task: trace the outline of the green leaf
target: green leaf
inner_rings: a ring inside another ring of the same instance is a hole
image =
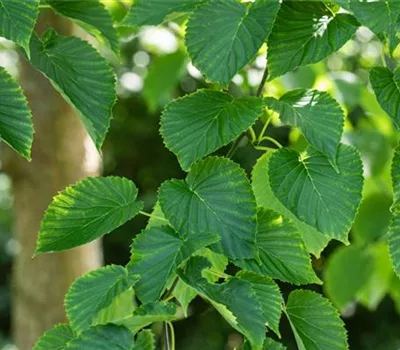
[[[44,333],[37,342],[32,350],[64,350],[67,343],[71,341],[75,336],[75,335],[72,329],[69,325],[59,324],[50,330]]]
[[[287,1],[283,2],[268,42],[268,54],[269,80],[282,75],[300,66],[306,65],[318,62],[322,60],[341,48],[354,34],[358,27],[358,22],[352,15],[343,13],[337,14],[339,7],[335,5],[322,1]]]
[[[257,162],[253,169],[252,176],[252,184],[258,207],[259,206],[268,209],[272,209],[281,214],[286,218],[291,220],[293,224],[301,235],[307,250],[318,257],[330,240],[328,236],[322,234],[312,227],[301,221],[276,198],[270,186],[269,174],[269,165],[270,153],[265,153]]]
[[[265,316],[250,282],[233,277],[223,284],[211,284],[203,277],[201,273],[204,268],[209,268],[210,264],[205,258],[199,257],[193,257],[191,265],[197,267],[186,272],[178,271],[179,276],[183,279],[183,281],[193,288],[203,297],[209,300],[217,310],[227,321],[234,328],[246,336],[252,344],[260,347],[263,344],[265,332],[264,324],[266,323]]]
[[[390,255],[393,262],[395,272],[400,278],[400,146],[398,146],[393,157],[391,173],[393,186],[393,204],[391,208],[392,214],[392,219],[390,224],[389,233],[389,245]]]
[[[196,163],[192,168],[185,180],[173,180],[167,181],[159,188],[159,198],[162,210],[166,217],[180,234],[184,236],[195,236],[200,233],[215,233],[221,235],[221,243],[212,247],[217,252],[222,252],[230,258],[237,259],[252,258],[256,256],[255,237],[257,228],[255,199],[249,182],[245,173],[237,164],[225,158],[210,157]]]
[[[39,13],[39,4],[40,0],[31,0],[27,1],[15,0],[0,0],[0,36],[13,41],[25,49],[29,56],[30,49],[29,46],[30,39]]]
[[[197,251],[219,240],[219,236],[215,234],[211,234],[204,232],[200,232],[194,236],[182,238],[169,226],[163,226],[161,227],[153,227],[146,229],[134,239],[131,250],[131,261],[129,265],[130,272],[141,276],[135,288],[138,297],[143,303],[147,303],[155,301],[159,298],[165,289],[169,280],[174,274],[175,270]]]
[[[371,254],[362,247],[356,246],[350,246],[346,247],[341,247],[334,252],[329,258],[326,268],[324,271],[324,285],[325,291],[335,306],[342,310],[355,300],[359,291],[366,285],[373,270],[374,260]]]
[[[286,350],[286,347],[270,338],[266,338],[263,345],[262,349],[265,350]],[[245,340],[242,350],[251,350],[253,349],[248,341]]]
[[[190,12],[206,0],[135,0],[135,1],[127,15],[119,25],[126,26],[139,27],[145,25],[157,25],[163,22],[163,21],[168,14],[175,12]]]
[[[336,309],[330,304],[328,300],[324,298],[320,295],[314,292],[302,290],[297,290],[292,292],[289,296],[286,308],[286,313],[294,333],[299,350],[344,350],[348,349],[347,338],[343,322],[340,318]]]
[[[123,320],[116,322],[123,325],[127,328],[134,333],[137,333],[141,329],[153,323],[158,322],[165,322],[174,320],[176,318],[177,308],[176,304],[171,302],[155,302],[142,305],[134,311],[132,316]]]
[[[280,5],[278,0],[258,0],[247,6],[236,1],[210,0],[194,11],[189,20],[186,32],[186,44],[190,57],[197,68],[211,80],[220,82],[226,85],[242,67],[252,60],[270,33]],[[215,34],[218,27],[218,35]]]
[[[340,145],[337,158],[337,166],[339,173],[334,170],[327,159],[321,153],[309,147],[306,152],[302,154],[290,149],[282,149],[273,153],[269,163],[269,175],[271,187],[276,197],[294,214],[301,220],[314,227],[319,231],[343,242],[348,243],[348,234],[357,212],[361,200],[363,184],[363,173],[361,160],[357,152],[352,146]]]
[[[113,300],[133,286],[139,277],[130,275],[124,267],[116,265],[109,265],[88,273],[75,280],[68,292],[65,299],[65,306],[67,315],[74,330],[79,331],[85,330],[94,324],[94,320],[97,314],[102,310],[108,307],[113,301]]]
[[[263,209],[259,209],[258,214],[258,230],[256,238],[257,246],[259,250],[260,263],[254,259],[240,260],[234,262],[244,269],[268,276],[275,279],[296,284],[321,283],[313,270],[309,255],[305,249],[303,242],[297,228],[293,225],[291,221],[285,218],[271,210]]]
[[[142,203],[137,201],[137,189],[134,183],[127,179],[116,177],[100,177],[98,178],[87,178],[68,188],[56,195],[48,208],[41,224],[37,242],[36,254],[69,249],[92,241],[115,229],[138,214],[142,207]]]
[[[116,99],[115,84],[115,76],[106,60],[87,42],[72,36],[60,36],[53,30],[48,30],[43,36],[41,41],[36,35],[32,36],[30,47],[31,51],[31,64],[44,74],[61,94],[77,111],[87,131],[98,149],[100,149],[108,129],[112,115],[112,109]]]
[[[133,334],[126,328],[112,324],[102,325],[92,327],[86,330],[68,344],[65,350],[109,350],[113,349],[124,350],[132,350],[134,342]]]
[[[93,0],[89,1],[83,0],[47,0],[56,12],[75,21],[92,35],[98,39],[102,43],[105,41],[116,54],[119,55],[119,43],[116,30],[113,26],[113,20],[111,15],[103,4],[98,0]]]
[[[336,166],[336,155],[343,131],[344,117],[344,113],[340,106],[328,93],[315,90],[297,89],[286,93],[278,100],[271,98],[266,98],[265,100],[269,108],[279,113],[281,121],[284,123],[299,127],[309,144],[322,153],[327,156],[332,164]]]
[[[252,286],[252,290],[256,297],[259,303],[263,313],[266,326],[273,330],[280,337],[279,329],[279,325],[282,309],[283,299],[278,286],[272,279],[249,271],[241,271],[235,276],[239,279],[250,282]]]
[[[189,170],[194,163],[232,141],[251,126],[256,121],[263,111],[264,105],[261,99],[254,97],[247,97],[235,98],[227,93],[208,90],[201,90],[195,93],[174,101],[167,105],[163,112],[161,120],[161,133],[168,148],[177,155],[181,167],[185,170]]]
[[[400,68],[396,68],[392,73],[387,67],[373,67],[370,72],[370,81],[378,101],[380,105],[383,109],[390,117],[397,128],[400,128],[400,92],[399,88],[400,80]]]
[[[0,103],[0,137],[10,146],[22,156],[29,160],[31,159],[31,146],[32,146],[34,130],[33,129],[32,116],[25,97],[21,89],[4,68],[0,67],[0,94],[1,98]]]
[[[136,339],[135,344],[132,350],[155,350],[155,338],[153,332],[150,330],[143,330],[137,335]]]

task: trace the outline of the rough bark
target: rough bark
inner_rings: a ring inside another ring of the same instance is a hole
[[[25,59],[21,59],[21,68],[20,81],[27,97],[34,117],[35,135],[31,163],[27,162],[13,153],[4,161],[5,167],[12,179],[13,187],[15,224],[14,228],[15,238],[19,242],[21,249],[14,261],[12,283],[12,332],[15,343],[19,350],[30,350],[39,336],[55,324],[65,321],[65,313],[63,305],[64,296],[69,286],[76,277],[87,271],[99,267],[102,261],[100,241],[66,252],[39,256],[32,260],[38,230],[45,211],[54,195],[67,186],[86,176],[98,174],[100,164],[100,158],[74,111],[60,96],[46,79],[28,64]],[[39,20],[37,29],[39,33],[48,27],[54,27],[59,33],[68,34],[73,30],[71,23],[58,17],[46,10]]]

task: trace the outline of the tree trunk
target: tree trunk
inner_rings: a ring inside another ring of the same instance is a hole
[[[97,174],[100,167],[100,158],[76,114],[41,74],[29,65],[25,59],[21,59],[21,84],[26,95],[34,117],[35,135],[32,153],[32,161],[28,163],[14,153],[5,160],[5,169],[12,178],[14,202],[14,215],[15,219],[14,234],[21,248],[13,263],[12,290],[12,330],[14,341],[19,350],[31,350],[38,337],[55,324],[66,321],[63,301],[65,294],[73,280],[78,276],[101,265],[102,259],[100,241],[62,253],[47,254],[33,258],[38,230],[45,211],[55,194],[83,177]],[[48,11],[39,20],[37,30],[40,34],[46,27],[53,27],[61,34],[71,34],[72,24]]]

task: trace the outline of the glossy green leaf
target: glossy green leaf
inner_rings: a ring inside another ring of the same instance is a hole
[[[400,81],[400,68],[396,68],[392,73],[387,67],[373,67],[370,72],[370,81],[373,88],[378,101],[381,106],[386,113],[390,116],[397,128],[400,128],[400,91],[399,87]]]
[[[33,350],[64,350],[67,343],[74,339],[75,335],[72,329],[69,325],[61,324],[56,326],[42,335],[33,348]]]
[[[186,44],[190,57],[197,68],[211,80],[227,84],[242,67],[252,60],[270,33],[280,5],[278,0],[257,0],[252,4],[242,4],[236,1],[210,0],[194,11],[189,20],[186,33]]]
[[[248,259],[235,261],[236,264],[244,269],[268,276],[275,279],[296,284],[300,284],[321,283],[312,268],[310,257],[305,248],[298,230],[290,220],[284,218],[272,210],[260,209],[258,212],[258,229],[256,241],[259,252],[260,263],[253,259]]]
[[[155,350],[155,338],[153,332],[150,330],[142,330],[136,337],[136,339],[135,344],[132,350]]]
[[[101,42],[106,42],[115,53],[119,55],[119,43],[116,30],[113,26],[113,20],[111,15],[103,4],[98,0],[92,0],[88,1],[84,0],[47,0],[47,1],[57,13],[74,20],[91,34]]]
[[[32,116],[25,97],[21,89],[4,68],[0,67],[0,137],[10,146],[22,156],[29,160],[31,159],[31,148],[33,140],[33,136],[34,132],[33,127]],[[0,8],[0,16],[1,14],[1,6]]]
[[[341,247],[334,252],[329,258],[328,262],[324,271],[324,285],[325,291],[335,306],[342,310],[356,299],[358,293],[368,282],[370,275],[372,274],[374,262],[373,256],[365,249],[359,246],[349,246],[347,247]]]
[[[189,170],[194,163],[232,141],[251,126],[256,121],[263,111],[264,105],[261,99],[254,97],[247,97],[235,98],[227,93],[217,91],[205,90],[201,90],[195,93],[174,101],[167,105],[163,112],[161,120],[161,133],[168,148],[177,155],[181,167],[185,170]]]
[[[274,331],[280,337],[279,329],[279,325],[282,309],[283,299],[278,286],[273,280],[265,276],[260,275],[253,272],[245,271],[241,271],[235,276],[239,279],[250,282],[252,286],[252,290],[256,297],[259,303],[263,313],[266,326]]]
[[[144,303],[154,302],[158,299],[166,288],[168,280],[173,276],[175,270],[193,254],[197,251],[219,240],[219,236],[215,234],[211,234],[204,232],[200,232],[196,235],[184,238],[181,238],[170,226],[164,226],[160,227],[152,227],[143,231],[134,239],[131,250],[131,261],[129,265],[130,272],[141,276],[135,288],[138,298]]]
[[[226,158],[210,157],[196,163],[192,168],[185,180],[171,180],[164,183],[159,189],[159,198],[162,210],[167,218],[179,233],[184,236],[195,236],[201,233],[213,233],[221,235],[221,242],[212,247],[217,252],[222,252],[230,258],[237,259],[252,258],[256,256],[255,239],[257,227],[256,214],[256,204],[250,184],[245,173],[237,164]]]
[[[13,41],[25,49],[29,56],[30,47],[29,46],[30,39],[39,13],[39,6],[40,0],[31,0],[27,1],[15,0],[0,0],[0,36]]]
[[[299,127],[309,144],[329,158],[332,164],[336,165],[336,155],[343,131],[344,117],[343,111],[338,103],[327,93],[314,90],[297,89],[286,93],[278,100],[271,98],[265,98],[268,108],[280,113],[280,118],[283,123]]]
[[[30,47],[31,51],[31,64],[40,71],[52,82],[54,86],[62,95],[77,111],[88,133],[99,150],[101,148],[112,117],[112,109],[116,99],[115,84],[115,77],[108,62],[88,43],[76,37],[59,35],[53,30],[47,30],[41,40],[35,35],[32,36]]]
[[[329,237],[320,233],[314,228],[301,221],[276,198],[270,186],[269,174],[269,165],[270,153],[267,153],[259,159],[254,167],[252,174],[252,184],[258,207],[259,206],[267,209],[271,209],[283,215],[285,218],[290,219],[299,232],[308,252],[310,252],[318,257],[329,241]]]
[[[352,15],[344,13],[337,13],[339,7],[330,3],[322,1],[287,1],[283,2],[268,42],[268,54],[269,80],[284,74],[300,66],[306,65],[318,62],[322,60],[341,48],[354,34],[358,27],[358,22]]]
[[[110,232],[135,216],[142,207],[142,203],[137,201],[137,189],[134,183],[127,179],[116,177],[100,177],[98,178],[87,178],[68,188],[56,195],[48,208],[40,227],[37,243],[36,254],[69,249],[92,241]]]
[[[93,325],[95,317],[101,310],[106,308],[111,304],[113,300],[133,286],[139,277],[130,275],[124,267],[116,265],[109,265],[88,273],[75,280],[68,292],[65,299],[65,306],[68,318],[73,329],[77,331],[81,331],[86,329]]]
[[[92,327],[84,331],[76,338],[71,341],[65,348],[65,350],[109,350],[113,349],[124,350],[132,350],[134,342],[133,334],[125,327],[112,324],[102,325]]]
[[[194,256],[192,266],[197,267],[188,271],[179,271],[178,273],[185,283],[193,288],[203,297],[209,300],[212,304],[230,324],[234,328],[246,336],[252,344],[260,347],[264,340],[265,328],[264,324],[266,323],[264,313],[250,282],[233,277],[223,284],[211,284],[203,277],[201,273],[204,268],[210,268],[210,263],[204,258]]]
[[[337,158],[337,166],[339,173],[334,170],[325,156],[310,147],[303,155],[291,149],[282,149],[273,153],[269,163],[269,175],[271,187],[276,197],[294,214],[301,220],[314,227],[319,231],[343,242],[348,243],[348,233],[355,218],[361,199],[363,184],[363,173],[361,160],[356,150],[350,146],[340,145]]]
[[[348,349],[347,337],[343,321],[341,320],[337,311],[328,301],[320,295],[314,292],[302,290],[296,290],[289,295],[288,301],[286,307],[286,313],[294,333],[299,350],[344,350]]]

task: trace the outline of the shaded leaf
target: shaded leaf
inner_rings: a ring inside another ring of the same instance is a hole
[[[391,208],[392,213],[392,217],[389,229],[389,245],[390,255],[393,262],[394,268],[396,273],[400,278],[400,146],[398,146],[395,152],[392,162],[392,167],[391,172],[393,187],[393,204]]]
[[[155,350],[155,338],[153,332],[150,330],[142,330],[136,337],[135,345],[134,346],[132,350]]]
[[[44,333],[36,343],[32,350],[64,350],[67,343],[74,339],[75,335],[72,329],[69,325],[59,324],[54,327],[50,330]]]

